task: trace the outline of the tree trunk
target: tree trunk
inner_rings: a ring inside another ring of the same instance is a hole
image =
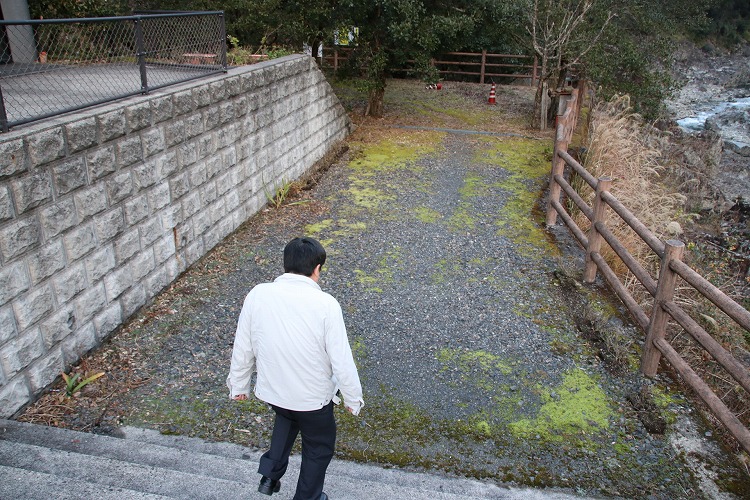
[[[383,85],[371,90],[369,94],[368,105],[364,115],[371,116],[377,118],[379,118],[383,116],[384,101],[385,85]]]

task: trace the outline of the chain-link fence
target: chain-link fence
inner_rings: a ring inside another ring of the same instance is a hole
[[[0,21],[0,129],[4,132],[13,126],[125,97],[226,70],[226,37],[223,11],[177,13],[106,18],[90,18],[55,20]]]

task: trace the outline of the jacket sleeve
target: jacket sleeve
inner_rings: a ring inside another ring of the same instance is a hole
[[[244,302],[238,321],[232,354],[230,370],[226,382],[227,386],[230,390],[230,399],[242,394],[249,395],[252,374],[255,370],[255,357],[253,352],[250,331],[250,295],[249,293]]]
[[[353,415],[357,415],[364,404],[362,389],[356,366],[353,357],[348,339],[340,305],[333,299],[326,320],[326,330],[325,334],[326,348],[331,364],[334,377],[344,398],[345,405],[352,410]]]

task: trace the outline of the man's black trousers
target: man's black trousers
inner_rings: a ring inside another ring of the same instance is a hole
[[[336,425],[333,413],[333,401],[319,410],[309,411],[297,411],[289,410],[271,405],[276,414],[270,449],[261,456],[258,472],[264,476],[277,480],[285,474],[290,453],[299,432],[302,436],[302,462],[294,500],[319,500],[322,491],[327,468],[334,454],[336,435]]]

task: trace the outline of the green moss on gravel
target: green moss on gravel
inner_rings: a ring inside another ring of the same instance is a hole
[[[440,213],[434,210],[424,206],[420,206],[414,210],[416,218],[422,222],[429,224],[436,223],[443,217]]]
[[[306,225],[304,230],[305,234],[314,237],[318,236],[321,233],[330,229],[334,225],[334,221],[331,219],[325,219],[315,223]]]
[[[498,356],[483,350],[465,351],[445,348],[438,351],[437,358],[443,365],[454,365],[463,371],[468,371],[473,369],[477,369],[484,372],[498,371],[505,375],[511,374],[513,370],[510,364]]]
[[[541,407],[536,418],[519,420],[510,424],[509,428],[516,437],[527,439],[539,436],[539,440],[551,442],[562,442],[571,438],[585,441],[589,435],[599,433],[608,429],[613,414],[611,402],[599,385],[596,379],[581,369],[573,369],[565,374],[562,383],[553,389],[541,388],[541,396],[544,403]]]
[[[419,158],[436,151],[443,141],[444,134],[436,132],[415,132],[408,135],[402,135],[384,139],[373,143],[353,143],[351,147],[359,149],[359,153],[349,162],[348,166],[353,172],[353,177],[357,179],[370,178],[378,174],[385,174],[397,172],[407,168],[414,172],[420,172],[424,169],[415,164]]]
[[[383,293],[383,286],[391,285],[394,281],[394,275],[397,269],[400,269],[403,260],[400,253],[401,251],[399,247],[395,247],[388,251],[379,259],[371,272],[367,272],[361,269],[354,269],[356,280],[368,291],[372,291],[378,293]]]
[[[510,175],[498,185],[511,195],[504,206],[500,208],[496,222],[499,228],[498,234],[509,238],[516,244],[518,252],[524,256],[540,258],[555,255],[559,253],[542,227],[542,217],[537,208],[540,190],[544,187],[550,167],[551,150],[548,142],[523,138],[505,138],[501,139],[484,139],[484,148],[479,149],[475,155],[475,161],[487,163],[504,168]]]
[[[465,232],[474,229],[477,223],[477,218],[472,208],[468,202],[461,202],[455,210],[448,220],[448,225],[451,230],[455,232]]]

